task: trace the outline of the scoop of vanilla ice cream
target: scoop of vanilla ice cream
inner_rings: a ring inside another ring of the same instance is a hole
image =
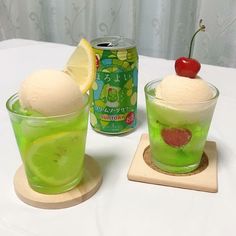
[[[24,109],[28,109],[36,111],[46,116],[51,116],[67,114],[79,110],[83,105],[83,96],[78,86],[74,80],[68,75],[64,72],[55,70],[48,69],[46,70],[40,70],[35,72],[25,79],[21,85],[19,92],[19,100],[21,105]]]
[[[203,80],[199,77],[192,79],[176,75],[169,75],[164,78],[157,86],[155,90],[155,95],[158,99],[155,101],[155,105],[158,106],[157,111],[157,119],[161,122],[166,123],[164,122],[175,124],[183,124],[197,122],[203,120],[211,119],[212,114],[216,101],[212,98],[216,95],[212,88]]]
[[[175,75],[170,75],[165,77],[157,87],[156,90],[156,97],[163,99],[165,101],[177,103],[182,104],[196,103],[209,100],[213,97],[213,94],[211,89],[206,82],[199,77],[192,79],[186,77]]]

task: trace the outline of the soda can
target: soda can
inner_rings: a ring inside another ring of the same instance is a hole
[[[111,134],[119,134],[128,132],[135,128],[137,123],[137,98],[138,76],[138,53],[135,44],[132,40],[118,36],[111,36],[102,38],[95,39],[90,43],[94,49],[96,56],[97,69],[96,80],[93,85],[90,94],[92,102],[90,110],[90,123],[94,130],[102,133]]]

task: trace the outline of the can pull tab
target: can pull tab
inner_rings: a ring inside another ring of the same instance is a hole
[[[110,42],[101,42],[103,43],[98,43],[97,46],[100,47],[113,47],[114,45]]]
[[[111,42],[102,42],[97,44],[98,47],[115,47],[119,45],[122,40],[122,37],[118,37],[118,38],[111,40]]]

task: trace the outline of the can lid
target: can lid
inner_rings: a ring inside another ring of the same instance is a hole
[[[134,48],[136,45],[134,41],[130,39],[122,37],[123,36],[105,36],[107,37],[99,38],[95,39],[91,41],[91,44],[94,48],[106,50],[114,50],[125,49]]]

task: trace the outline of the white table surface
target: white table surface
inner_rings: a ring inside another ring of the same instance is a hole
[[[167,236],[178,235],[185,236],[194,235],[209,236],[236,235],[236,149],[234,132],[236,131],[236,69],[203,65],[199,74],[206,80],[214,84],[220,91],[220,95],[209,133],[208,140],[216,141],[219,154],[218,181],[219,187],[218,193],[209,193],[128,181],[127,173],[140,138],[141,134],[147,131],[144,94],[143,89],[145,84],[151,80],[174,72],[174,62],[161,59],[140,56],[139,67],[138,126],[136,130],[130,134],[118,136],[108,136],[96,133],[89,127],[87,140],[86,153],[94,157],[101,166],[103,175],[103,183],[99,190],[92,198],[74,207],[58,210],[50,210],[38,209],[27,205],[20,201],[15,194],[13,187],[13,177],[21,162],[20,156],[5,106],[6,99],[18,90],[20,83],[28,74],[37,69],[44,68],[56,68],[61,69],[74,48],[70,46],[16,39],[0,42],[0,65],[1,69],[0,88],[0,219],[0,236],[48,236],[74,235],[89,236],[140,236],[147,235],[152,236],[156,235]]]

